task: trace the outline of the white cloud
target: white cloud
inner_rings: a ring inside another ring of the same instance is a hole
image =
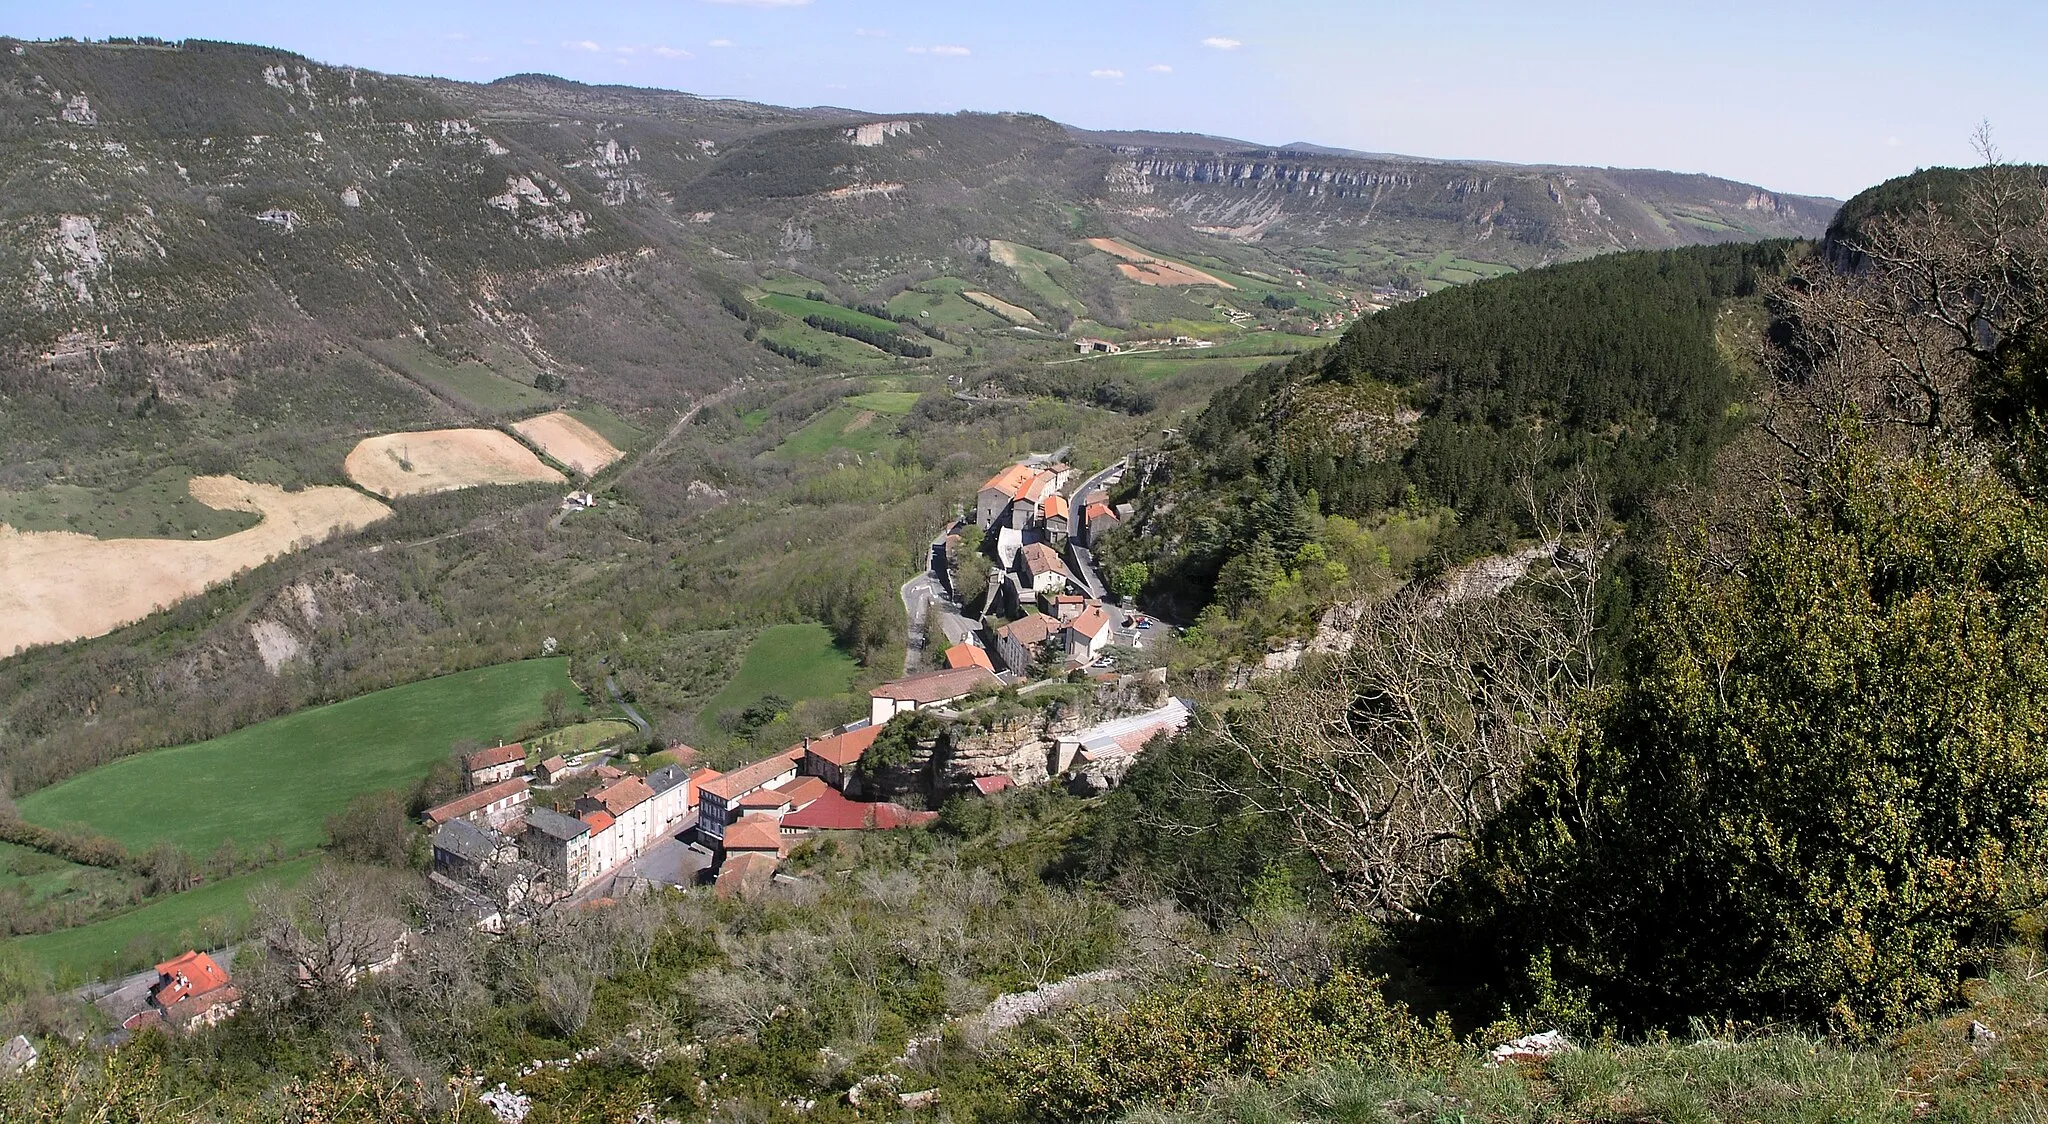
[[[580,41],[563,41],[562,46],[566,48],[590,52],[599,52],[602,48],[596,42],[588,40]]]
[[[1241,41],[1231,38],[1219,36],[1213,36],[1203,40],[1201,45],[1218,50],[1228,51],[1237,49],[1243,45]]]
[[[1894,136],[1890,136],[1885,139],[1884,144],[1888,147],[1899,147],[1902,143],[1899,137]]]
[[[856,36],[874,38],[884,38],[888,37],[888,32],[884,29],[867,28],[864,27],[855,29]]]
[[[963,57],[971,55],[971,50],[965,46],[951,45],[936,45],[931,48],[931,54],[944,56]]]
[[[715,48],[730,48],[735,45],[733,41],[729,39],[720,38],[709,41],[708,46]]]
[[[1121,79],[1125,77],[1124,71],[1117,69],[1095,69],[1090,72],[1090,77],[1100,79]]]
[[[1151,73],[1168,74],[1173,72],[1173,66],[1161,63],[1152,65],[1147,68]]]
[[[637,54],[641,48],[634,46],[620,46],[613,49],[615,53],[622,55],[630,55]]]
[[[651,53],[659,57],[671,59],[690,59],[695,57],[692,53],[686,50],[663,46],[657,46],[651,49]]]

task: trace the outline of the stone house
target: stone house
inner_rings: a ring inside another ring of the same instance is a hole
[[[512,778],[524,771],[526,752],[522,745],[516,743],[480,750],[466,755],[463,760],[465,787],[470,790],[479,790]]]

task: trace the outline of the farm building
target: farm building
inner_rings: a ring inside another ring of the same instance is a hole
[[[516,743],[481,750],[466,755],[463,760],[465,787],[473,791],[482,789],[512,778],[523,772],[526,755],[524,747]]]

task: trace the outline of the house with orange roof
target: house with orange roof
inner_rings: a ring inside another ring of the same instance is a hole
[[[183,1033],[219,1023],[234,1013],[242,998],[226,971],[206,953],[191,950],[156,966],[157,980],[149,987],[145,1008],[123,1022],[124,1028],[133,1031],[149,1025],[157,1025],[174,1032]]]
[[[1041,652],[1062,635],[1064,625],[1057,617],[1040,613],[1030,613],[992,631],[993,651],[996,661],[1007,670],[1018,675],[1027,674]]]
[[[957,644],[947,649],[945,655],[948,669],[960,669],[970,667],[979,667],[994,672],[994,666],[990,657],[984,649],[974,644]]]
[[[1017,463],[1007,467],[989,479],[977,493],[976,510],[977,523],[984,531],[1007,525],[1019,531],[1043,527],[1046,514],[1045,504],[1048,498],[1056,495],[1072,472],[1065,464],[1043,465]]]
[[[780,857],[783,845],[782,835],[777,817],[761,815],[749,815],[729,825],[724,834],[721,849],[727,857],[740,853],[762,853]]]
[[[516,743],[481,750],[466,755],[463,760],[465,788],[474,791],[507,780],[523,772],[527,754],[523,746]]]
[[[593,790],[576,800],[575,811],[581,817],[593,812],[604,812],[613,822],[610,829],[618,833],[609,845],[618,855],[618,862],[634,856],[657,837],[660,829],[666,825],[655,820],[655,796],[648,784],[638,776],[627,775]],[[601,830],[593,826],[593,833]]]
[[[815,776],[802,776],[778,786],[774,789],[785,798],[787,812],[801,811],[835,789],[822,778]]]
[[[851,783],[859,762],[880,732],[881,727],[869,722],[852,728],[845,728],[829,736],[806,740],[802,771],[807,775],[818,778],[835,790],[844,791]]]
[[[1083,665],[1093,662],[1101,651],[1109,647],[1112,636],[1112,616],[1100,604],[1090,606],[1065,627],[1064,639],[1067,656],[1070,660]]]
[[[564,756],[558,754],[549,757],[540,762],[534,772],[534,779],[544,785],[555,785],[568,777],[574,770]]]
[[[783,816],[777,828],[785,838],[829,831],[889,830],[899,828],[924,826],[938,819],[938,813],[914,811],[899,804],[855,801],[835,792],[830,792],[802,810]]]

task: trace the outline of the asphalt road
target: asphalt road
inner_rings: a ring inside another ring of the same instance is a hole
[[[671,826],[666,838],[648,848],[639,855],[598,879],[572,897],[571,904],[580,904],[603,897],[612,897],[637,881],[648,881],[686,888],[695,885],[700,872],[710,867],[712,860],[710,853],[684,842],[683,837],[695,824],[694,815]]]

